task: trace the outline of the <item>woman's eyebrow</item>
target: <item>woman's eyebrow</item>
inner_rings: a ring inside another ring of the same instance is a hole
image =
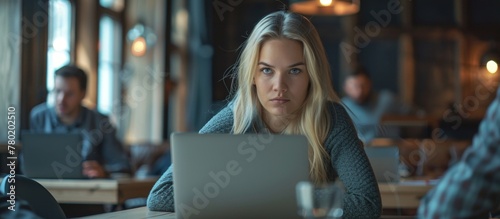
[[[293,64],[287,67],[290,67],[288,68],[295,67],[301,65],[305,65],[304,62],[299,62],[294,64]],[[267,63],[260,61],[262,62],[257,63],[260,65],[263,65],[269,67],[275,67]]]
[[[302,62],[298,62],[298,63],[293,64],[289,66],[289,68],[294,67],[301,65],[306,65]]]
[[[261,61],[261,62],[258,63],[258,65],[263,65],[269,67],[275,67],[267,63]]]

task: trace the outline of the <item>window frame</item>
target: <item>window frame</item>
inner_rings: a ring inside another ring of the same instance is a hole
[[[119,54],[119,70],[123,69],[124,65],[125,57],[125,13],[127,5],[125,0],[124,8],[120,11],[116,11],[110,8],[107,8],[101,5],[99,0],[95,0],[97,1],[97,9],[96,30],[95,28],[97,42],[100,43],[100,22],[103,17],[106,16],[110,18],[119,25],[121,26],[121,31],[118,36],[122,39],[120,44],[121,50]],[[99,82],[100,73],[99,69],[100,65],[100,60],[99,49],[98,49],[95,56],[96,58],[96,98],[95,102],[96,110],[99,109],[99,101],[100,97]],[[113,88],[113,98],[119,98],[121,103],[123,102],[121,92],[122,88],[120,80],[113,82],[119,85],[117,94],[118,96],[115,95],[114,90],[116,88]],[[112,108],[108,116],[115,117],[118,122],[120,119],[120,115],[113,113],[117,111],[113,107],[113,102],[112,104]],[[121,74],[118,71],[117,74]]]
[[[76,41],[77,39],[76,34],[77,26],[76,28],[77,20],[77,13],[75,0],[66,0],[69,2],[70,6],[71,17],[70,24],[70,32],[69,41],[70,39],[69,48],[69,63],[67,64],[74,64],[76,60]],[[50,32],[50,27],[49,29],[50,20],[47,25],[47,40],[46,55],[47,59],[46,62],[47,65],[45,71],[46,69],[45,75],[48,76],[47,68],[49,59],[48,61],[49,56],[48,55],[49,48]],[[49,80],[53,80],[53,78],[48,78],[47,76],[45,83],[47,88],[48,88],[48,86]],[[60,0],[48,0],[49,5],[51,1],[62,1]],[[48,95],[53,91],[47,89]],[[50,11],[50,9],[48,13],[52,13]],[[50,14],[49,17],[50,19]]]

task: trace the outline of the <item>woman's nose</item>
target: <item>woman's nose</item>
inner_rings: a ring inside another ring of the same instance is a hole
[[[287,91],[286,76],[286,74],[278,73],[277,75],[276,73],[276,78],[274,87],[274,91],[280,92],[284,92],[283,93]]]

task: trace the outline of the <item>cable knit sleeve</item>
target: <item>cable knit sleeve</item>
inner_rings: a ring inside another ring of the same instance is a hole
[[[334,102],[330,110],[332,118],[332,126],[325,144],[327,150],[330,154],[332,167],[336,172],[346,188],[346,194],[343,205],[344,213],[344,218],[379,218],[381,214],[381,198],[377,183],[372,168],[364,151],[362,143],[357,136],[356,131],[351,120],[343,106]]]
[[[172,164],[159,179],[155,184],[150,193],[147,200],[147,205],[149,210],[156,211],[164,211],[173,212],[174,210],[173,184],[172,175]]]
[[[214,116],[210,121],[205,124],[205,126],[200,129],[199,133],[203,134],[212,133],[230,133],[232,128],[233,122],[233,114],[231,105],[227,105],[229,106],[224,107],[221,111]]]
[[[174,205],[173,184],[173,166],[171,165],[163,175],[159,179],[155,184],[149,194],[147,201],[147,205],[150,210],[157,211],[164,211],[173,212],[175,209]],[[199,132],[203,134],[208,133],[228,133],[231,131],[233,122],[233,116],[231,107],[226,106],[207,123]]]

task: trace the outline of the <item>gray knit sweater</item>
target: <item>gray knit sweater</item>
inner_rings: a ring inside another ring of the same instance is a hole
[[[344,218],[379,218],[381,213],[381,200],[377,182],[367,157],[364,152],[362,143],[358,138],[354,127],[350,118],[344,108],[338,103],[329,104],[329,110],[332,120],[332,127],[329,132],[328,138],[325,141],[324,145],[331,158],[331,165],[328,170],[330,179],[333,180],[337,177],[342,181],[346,189],[346,195],[344,199]],[[172,167],[171,165],[156,183],[151,191],[147,201],[147,205],[150,210],[161,211],[174,211]],[[233,122],[233,115],[231,107],[225,107],[206,124],[200,131],[200,133],[230,133]]]

